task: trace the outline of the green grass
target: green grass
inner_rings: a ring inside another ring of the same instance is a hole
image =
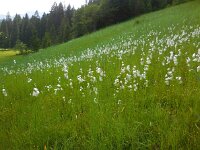
[[[194,1],[147,14],[121,24],[115,25],[72,41],[45,49],[33,54],[25,56],[17,56],[0,61],[0,149],[105,149],[200,149],[200,70],[198,73],[198,66],[200,66],[200,18],[200,1]],[[34,88],[38,89],[40,93],[35,98],[33,95]],[[90,55],[83,55],[89,52],[93,53]],[[80,60],[76,58],[85,58]]]
[[[40,52],[30,55],[24,58],[24,56],[19,56],[14,59],[19,60],[19,64],[23,64],[28,62],[32,62],[36,60],[39,61],[46,59],[50,59],[59,57],[61,55],[65,56],[74,55],[79,55],[81,51],[85,50],[85,49],[94,47],[97,45],[102,45],[108,43],[113,39],[117,39],[115,38],[126,34],[134,34],[137,39],[141,35],[147,33],[151,29],[161,29],[166,28],[173,24],[181,23],[181,25],[187,24],[191,25],[196,24],[200,24],[197,18],[199,11],[198,7],[200,2],[198,1],[188,3],[185,5],[181,5],[168,8],[167,9],[147,14],[148,15],[143,15],[127,22],[112,26],[94,33],[85,36],[60,45],[55,46],[45,49],[41,49]],[[2,64],[3,66],[8,65],[9,67],[12,63],[12,59],[11,61],[7,61]]]
[[[10,50],[0,50],[0,62],[6,61],[4,60],[7,59],[13,56],[15,56],[20,53],[18,51]]]

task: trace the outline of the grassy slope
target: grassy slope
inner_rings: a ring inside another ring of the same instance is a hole
[[[8,96],[4,97],[0,92],[0,146],[4,149],[42,149],[46,144],[48,148],[63,149],[123,149],[182,149],[186,148],[193,149],[198,149],[200,146],[198,141],[200,140],[199,126],[200,122],[199,115],[200,94],[198,90],[200,86],[198,78],[198,74],[188,72],[184,62],[186,55],[179,59],[180,64],[177,68],[176,74],[181,74],[184,81],[184,85],[178,85],[174,82],[171,86],[166,86],[162,80],[167,70],[157,61],[158,55],[155,51],[153,54],[153,59],[147,75],[149,80],[149,88],[141,88],[136,92],[122,91],[115,99],[112,95],[115,93],[113,83],[115,79],[119,74],[122,63],[118,58],[107,56],[93,58],[91,61],[84,61],[80,63],[74,63],[73,66],[69,66],[69,77],[72,78],[74,87],[72,90],[66,85],[70,83],[64,79],[61,67],[47,69],[43,71],[34,71],[30,74],[23,73],[18,75],[2,75],[0,82],[3,88],[5,87],[8,92]],[[0,66],[9,66],[13,65],[13,58],[17,61],[15,68],[28,62],[39,61],[46,59],[54,59],[63,56],[75,55],[79,56],[84,49],[97,47],[96,45],[116,44],[129,39],[133,34],[135,35],[131,40],[144,38],[148,42],[147,34],[152,30],[162,33],[157,38],[170,34],[166,29],[175,24],[175,32],[179,32],[183,25],[191,26],[200,24],[200,1],[196,1],[145,15],[118,25],[113,26],[70,42],[42,50],[38,53],[32,54],[28,56],[18,56],[0,63]],[[94,72],[99,65],[106,73],[105,81],[100,83],[95,83],[91,86],[97,87],[100,91],[97,97],[86,90],[84,90],[85,97],[82,96],[79,88],[85,84],[79,85],[76,76],[80,74],[80,68],[84,69],[82,75],[85,75],[90,65]],[[126,67],[128,65],[132,66],[137,65],[141,70],[139,60],[143,49],[146,57],[150,48],[147,44],[144,48],[139,44],[135,56],[127,54],[122,57]],[[197,43],[199,38],[191,38],[190,43],[183,43],[180,47],[185,55],[186,51],[191,56],[196,50],[192,43]],[[55,95],[52,88],[49,93],[43,87],[50,84],[55,88],[60,83],[64,90]],[[37,97],[29,96],[35,86],[40,90],[41,94]],[[27,85],[27,78],[31,78],[34,81]],[[123,49],[127,48],[125,45],[118,48]],[[152,35],[150,41],[156,39]],[[199,64],[191,64],[194,68]],[[93,100],[97,98],[98,104]],[[173,67],[170,63],[168,67]],[[66,100],[62,99],[64,95]],[[160,59],[164,59],[161,55]]]
[[[192,20],[191,24],[192,24],[198,23],[195,18],[198,13],[199,9],[198,10],[199,5],[197,4],[200,2],[196,1],[198,2],[192,2],[185,5],[176,6],[168,8],[167,9],[151,13],[138,17],[133,20],[131,20],[121,24],[112,26],[94,33],[85,36],[71,41],[57,46],[55,46],[42,50],[41,49],[39,53],[32,54],[29,56],[23,57],[25,56],[20,56],[13,58],[9,61],[3,62],[2,66],[8,65],[8,66],[12,64],[12,60],[14,59],[19,60],[19,64],[28,62],[32,62],[34,60],[42,60],[51,58],[55,58],[61,55],[69,56],[70,55],[79,55],[81,51],[86,50],[84,49],[95,47],[96,45],[100,45],[108,43],[114,38],[124,34],[131,33],[135,33],[137,38],[138,37],[144,33],[148,32],[149,28],[145,28],[149,25],[147,24],[152,24],[153,28],[165,28],[171,25],[171,24],[175,24],[178,23],[184,19],[187,20],[189,19]],[[190,24],[190,23],[186,22],[186,24]]]

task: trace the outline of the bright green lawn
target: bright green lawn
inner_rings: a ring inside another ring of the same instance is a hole
[[[7,51],[0,50],[0,62],[5,61],[5,59],[10,58],[8,57],[14,56],[20,53],[17,51],[9,50],[5,50]]]

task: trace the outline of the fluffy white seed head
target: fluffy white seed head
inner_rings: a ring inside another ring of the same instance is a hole
[[[32,96],[37,97],[40,93],[38,89],[36,88],[34,88],[33,91]]]
[[[3,88],[2,91],[2,93],[6,98],[8,95],[6,91],[7,90]]]

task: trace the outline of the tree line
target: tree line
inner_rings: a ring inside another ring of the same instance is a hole
[[[44,13],[40,18],[38,11],[34,12],[36,13],[30,17],[27,14],[23,17],[17,14],[12,20],[9,14],[4,18],[0,24],[0,48],[16,48],[20,47],[23,49],[30,49],[37,52],[41,48],[49,47],[49,46],[65,42],[92,32],[107,26],[121,22],[145,13],[146,13],[164,8],[170,5],[178,4],[187,1],[185,0],[90,0],[86,0],[86,4],[79,9],[75,9],[69,5],[66,7],[61,3],[57,4],[56,2],[53,4],[49,13]]]

